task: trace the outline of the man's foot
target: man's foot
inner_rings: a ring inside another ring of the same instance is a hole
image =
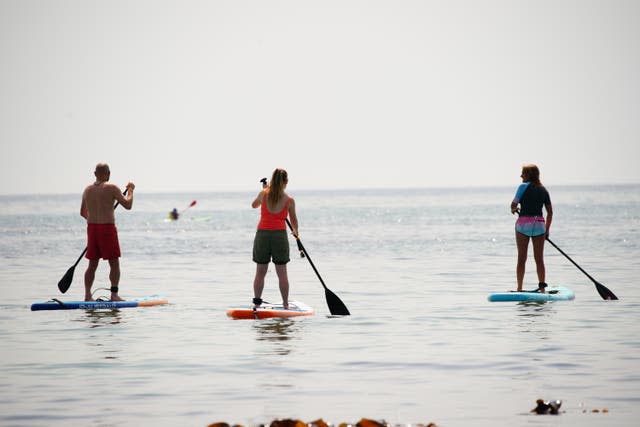
[[[290,309],[289,308],[289,306],[288,302],[283,302],[283,308],[286,310]]]
[[[111,293],[111,296],[110,301],[125,301],[125,300],[118,296],[119,287],[117,286],[112,285],[110,289]]]
[[[253,305],[254,303],[254,308],[258,308],[262,303],[263,301],[262,299],[258,297],[254,297],[252,301]]]
[[[84,301],[87,302],[95,301],[92,297],[91,295],[87,296],[89,297],[85,296]]]

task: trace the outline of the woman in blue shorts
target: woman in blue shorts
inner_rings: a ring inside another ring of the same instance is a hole
[[[520,214],[515,226],[518,255],[516,274],[517,278],[517,291],[522,291],[527,257],[529,240],[532,241],[534,256],[539,284],[538,291],[544,292],[546,276],[543,254],[545,241],[549,233],[553,215],[551,200],[548,192],[540,181],[540,173],[538,167],[533,164],[527,164],[522,167],[521,177],[523,182],[518,188],[511,204],[511,212]],[[547,213],[546,222],[542,210],[543,205]]]

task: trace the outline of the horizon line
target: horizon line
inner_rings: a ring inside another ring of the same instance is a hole
[[[338,191],[342,192],[361,191],[426,190],[453,190],[476,189],[495,189],[512,188],[513,185],[451,185],[447,186],[408,186],[386,187],[355,187],[333,188],[305,188],[295,189],[295,192],[333,192]],[[257,187],[255,190],[245,189],[213,190],[159,190],[143,191],[144,194],[200,194],[223,193],[252,193],[259,190]],[[554,187],[558,188],[563,187],[598,187],[621,186],[639,186],[640,182],[623,182],[615,183],[612,182],[608,183],[584,183],[578,184],[572,183],[568,184],[544,185],[550,188]],[[76,192],[56,193],[58,192],[40,192],[38,193],[1,193],[0,197],[42,196],[66,196],[80,194]]]

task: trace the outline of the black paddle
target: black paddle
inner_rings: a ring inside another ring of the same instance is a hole
[[[550,243],[563,255],[583,273],[593,282],[597,290],[601,297],[605,300],[618,300],[617,296],[610,290],[605,286],[598,282],[583,269],[574,261],[563,251],[552,241],[546,236],[546,240]]]
[[[302,256],[306,257],[325,290],[325,296],[330,311],[332,315],[350,315],[349,311],[345,305],[338,296],[328,289],[304,247],[299,237],[294,235],[299,250]],[[288,227],[293,231],[291,224],[288,218],[285,218]]]
[[[82,253],[74,264],[74,265],[70,267],[58,283],[58,287],[61,293],[65,293],[70,287],[72,283],[75,269],[76,267],[87,251],[87,247],[86,246]],[[114,206],[114,211],[120,203],[116,202]],[[122,195],[126,195],[127,191],[126,188]]]

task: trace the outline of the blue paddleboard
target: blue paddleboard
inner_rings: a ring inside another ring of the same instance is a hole
[[[89,309],[87,310],[100,309],[109,309],[130,308],[151,306],[167,304],[169,302],[163,296],[157,295],[150,296],[124,301],[61,301],[57,299],[45,302],[35,303],[31,305],[31,311],[51,310]]]
[[[572,300],[575,298],[574,292],[568,288],[563,286],[547,287],[545,293],[540,293],[535,291],[491,293],[488,297],[488,301],[493,302],[529,301],[536,302],[553,301]]]

